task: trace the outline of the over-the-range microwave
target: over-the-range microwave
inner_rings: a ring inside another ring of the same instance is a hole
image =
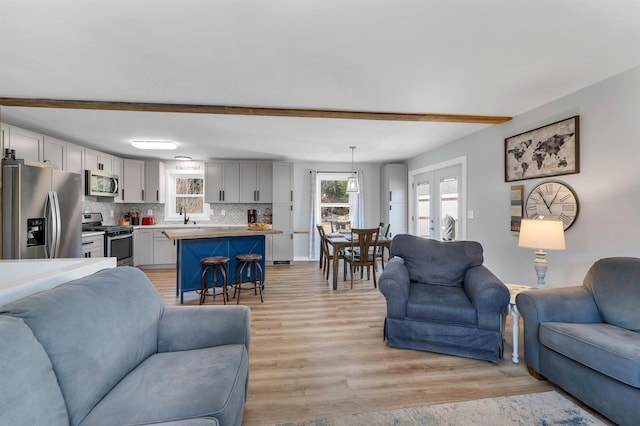
[[[117,197],[119,190],[119,180],[118,176],[113,174],[102,171],[90,170],[85,170],[85,194],[89,196],[112,197]]]

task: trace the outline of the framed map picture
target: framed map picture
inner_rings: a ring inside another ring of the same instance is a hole
[[[570,174],[579,173],[579,115],[570,118],[513,136],[505,138],[505,182]]]

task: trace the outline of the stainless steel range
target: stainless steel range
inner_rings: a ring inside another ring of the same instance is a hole
[[[117,266],[133,265],[133,226],[111,225],[103,225],[103,218],[101,213],[82,213],[82,232],[105,231],[105,257],[117,257]]]

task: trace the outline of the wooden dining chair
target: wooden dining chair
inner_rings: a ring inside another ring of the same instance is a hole
[[[385,246],[379,246],[378,249],[378,256],[377,256],[380,261],[381,266],[384,271],[385,263],[384,254],[385,250]],[[386,224],[384,227],[385,223],[380,223],[380,236],[387,237],[389,236],[390,224]],[[387,246],[387,252],[389,248]]]
[[[329,277],[329,273],[331,269],[331,262],[333,258],[333,250],[327,241],[326,234],[322,225],[317,225],[317,229],[320,236],[320,240],[321,248],[320,257],[321,267],[323,270],[323,275],[327,280]],[[338,261],[342,257],[341,253],[340,256],[335,260]]]
[[[324,263],[325,259],[324,252],[324,239],[326,238],[323,226],[321,225],[316,225],[316,227],[318,231],[320,239],[320,247],[319,264],[319,268],[322,269],[324,274]]]
[[[378,237],[379,239],[379,228],[372,228],[368,229],[352,229],[351,240],[351,250],[345,251],[343,271],[344,271],[344,279],[346,282],[347,266],[348,263],[351,277],[351,288],[353,288],[353,275],[358,267],[360,270],[361,280],[364,275],[364,268],[367,267],[367,279],[370,280],[371,268],[373,266],[373,276],[374,288],[377,288],[376,266]]]

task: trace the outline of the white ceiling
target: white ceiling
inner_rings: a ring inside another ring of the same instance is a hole
[[[0,97],[14,97],[368,111],[515,116],[601,80],[640,65],[640,0],[231,0],[0,0]],[[283,159],[313,161],[351,161],[350,145],[355,145],[357,162],[382,162],[406,159],[481,129],[486,125],[304,118],[103,111],[2,107],[2,121],[123,156],[149,156],[168,159],[179,154],[201,159]],[[180,149],[169,152],[141,152],[129,146],[131,139],[176,140]]]

